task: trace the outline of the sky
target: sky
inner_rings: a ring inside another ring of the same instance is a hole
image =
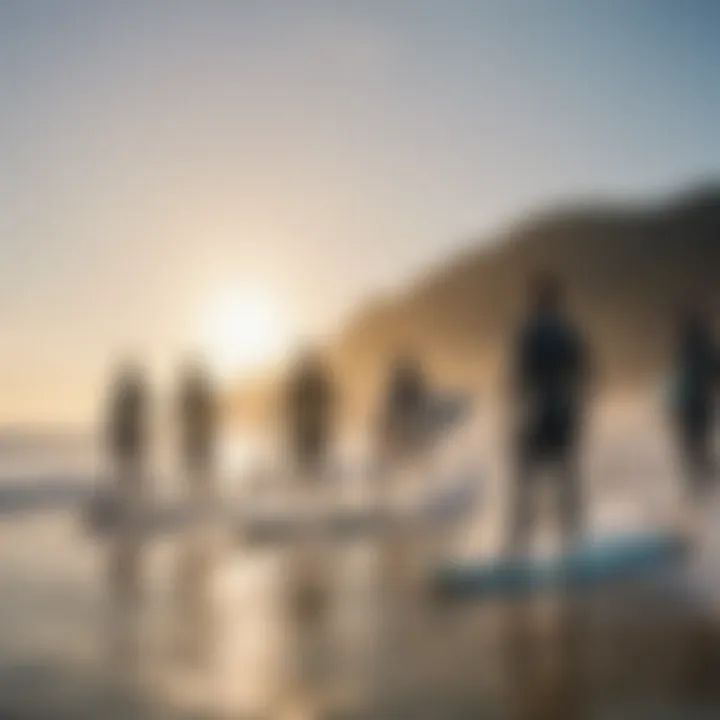
[[[135,354],[162,378],[198,346],[241,366],[301,339],[331,333],[359,302],[408,282],[423,270],[532,209],[577,196],[647,197],[720,174],[720,87],[716,76],[720,63],[720,2],[692,0],[342,0],[151,0],[0,0],[0,329],[0,423],[82,421],[92,416],[114,360]],[[243,355],[238,334],[255,332],[255,352]]]

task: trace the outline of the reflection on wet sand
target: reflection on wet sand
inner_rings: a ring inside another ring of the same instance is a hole
[[[506,607],[501,620],[502,626],[501,662],[503,663],[500,702],[509,718],[549,718],[578,716],[580,700],[586,695],[582,653],[586,650],[579,637],[579,619],[576,606],[567,598],[555,598],[554,606]]]
[[[146,678],[149,664],[164,664],[164,676],[155,666],[151,671],[166,684],[160,691],[168,705],[210,718],[403,718],[445,720],[480,717],[514,720],[694,717],[693,712],[719,709],[720,631],[713,616],[690,597],[667,590],[683,586],[682,576],[632,581],[590,592],[565,593],[506,601],[452,601],[434,596],[424,579],[434,544],[427,535],[420,540],[411,533],[344,542],[309,540],[271,549],[233,544],[210,529],[195,529],[176,540],[167,613],[173,617],[163,649],[149,648],[147,623],[141,623],[147,598],[143,583],[148,548],[129,530],[115,539],[110,549],[109,588],[115,614],[110,641],[116,666]]]
[[[110,615],[108,625],[108,659],[112,667],[126,680],[136,680],[140,677],[143,652],[141,645],[143,640],[142,625],[142,613],[144,602],[144,578],[147,548],[135,521],[141,511],[147,496],[147,475],[140,456],[119,453],[113,480],[116,499],[128,520],[107,547],[108,579],[108,606]]]
[[[219,549],[211,531],[201,530],[188,532],[186,537],[180,538],[175,593],[175,648],[177,660],[190,666],[200,666],[210,661],[213,638],[216,631],[213,583],[219,555]]]
[[[115,538],[108,550],[108,601],[110,616],[108,624],[109,636],[109,660],[112,666],[123,673],[132,671],[138,667],[142,656],[141,639],[141,628],[143,581],[143,563],[145,551],[144,542],[137,532],[130,527]]]

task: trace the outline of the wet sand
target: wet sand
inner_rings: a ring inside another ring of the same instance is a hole
[[[490,503],[472,526],[455,537],[410,537],[339,544],[298,544],[279,550],[244,547],[209,529],[155,544],[128,535],[101,542],[87,535],[73,512],[6,517],[0,525],[0,715],[11,718],[287,718],[411,720],[514,719],[651,720],[720,717],[720,587],[717,582],[719,512],[706,507],[706,531],[698,533],[698,548],[684,566],[590,592],[512,600],[449,600],[434,593],[426,580],[429,566],[450,547],[465,554],[492,554],[501,515]],[[650,438],[645,445],[633,437],[632,452],[599,450],[588,473],[589,494],[616,484],[594,519],[613,528],[627,521],[630,510],[671,507],[676,484]],[[503,494],[499,485],[487,488],[490,499]],[[627,444],[627,433],[617,428],[618,441]]]
[[[688,569],[578,595],[507,601],[447,600],[430,591],[419,562],[407,562],[413,544],[358,544],[352,547],[308,547],[243,557],[242,551],[189,537],[182,547],[142,548],[127,540],[124,548],[97,548],[79,533],[72,520],[56,520],[54,528],[44,524],[45,541],[74,557],[62,570],[18,558],[14,567],[4,563],[0,705],[5,717],[172,717],[459,718],[713,718],[720,709],[720,624],[711,604],[697,599],[689,589]],[[29,553],[39,534],[38,522],[23,521],[13,528],[3,526],[3,557],[11,541]]]

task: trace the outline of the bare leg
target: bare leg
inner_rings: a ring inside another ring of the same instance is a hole
[[[517,457],[512,500],[511,505],[510,529],[508,541],[508,553],[515,558],[527,554],[529,550],[530,531],[533,519],[535,498],[533,484],[534,464],[526,452],[519,452]]]
[[[713,455],[713,444],[714,420],[713,413],[702,412],[695,410],[687,409],[676,418],[676,435],[684,479],[684,488],[688,501],[695,506],[703,503],[712,487],[715,474],[717,469]]]
[[[584,531],[584,518],[581,482],[576,453],[571,450],[560,462],[558,482],[559,502],[559,510],[563,542],[566,546],[574,544],[581,539]]]

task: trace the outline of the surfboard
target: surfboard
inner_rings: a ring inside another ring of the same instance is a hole
[[[382,506],[338,507],[300,512],[291,508],[274,510],[253,508],[250,503],[243,506],[220,504],[202,509],[179,503],[145,507],[134,513],[127,513],[112,495],[99,496],[87,509],[84,520],[86,528],[95,535],[110,536],[125,530],[132,530],[149,539],[169,535],[203,524],[213,524],[229,530],[238,538],[250,543],[282,543],[306,537],[326,537],[330,539],[342,539],[396,531],[413,527],[430,528],[459,522],[473,512],[479,495],[479,484],[474,476],[464,476],[452,483],[402,507]]]
[[[639,575],[665,567],[682,559],[689,547],[687,537],[673,529],[658,530],[603,536],[589,539],[570,551],[549,557],[503,558],[476,561],[446,562],[436,569],[434,580],[438,589],[451,593],[483,596],[528,593],[562,587],[581,588]]]

